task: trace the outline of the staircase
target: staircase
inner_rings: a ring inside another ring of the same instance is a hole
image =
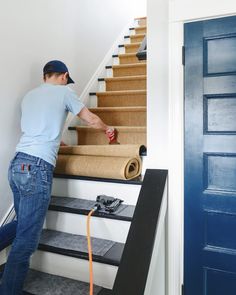
[[[136,56],[138,50],[146,34],[146,18],[137,20],[139,25],[130,29],[130,35],[124,37],[124,44],[119,45],[119,53],[113,56],[113,65],[106,66],[107,72],[107,77],[102,77],[98,79],[100,91],[89,93],[92,100],[96,99],[97,103],[97,107],[89,109],[94,113],[98,115],[106,124],[114,126],[118,131],[118,141],[122,144],[137,144],[146,145],[146,60],[140,61]],[[108,144],[103,132],[95,130],[90,127],[84,126],[69,127],[70,130],[76,130],[78,137],[77,145],[99,145]]]
[[[94,206],[97,195],[104,194],[120,198],[125,201],[115,213],[95,212],[92,218],[91,224],[92,246],[93,246],[94,294],[108,294],[113,287],[114,282],[120,262],[142,183],[141,179],[130,180],[110,179],[58,174],[54,176],[51,202],[46,217],[38,249],[31,258],[30,268],[25,285],[25,294],[42,295],[68,295],[72,294],[85,295],[89,294],[89,271],[86,232],[86,219],[90,209]],[[106,66],[108,71],[112,70],[113,76],[98,79],[100,84],[105,85],[105,90],[89,94],[97,97],[97,107],[89,109],[98,115],[108,124],[116,127],[119,133],[118,140],[121,144],[146,144],[146,61],[139,61],[135,55],[146,33],[146,18],[136,19],[137,26],[130,29],[130,35],[124,37],[125,42],[119,46],[120,53],[113,58],[119,60],[119,64]],[[102,145],[107,143],[104,133],[93,129],[87,126],[75,126],[68,129],[77,131],[78,145]]]

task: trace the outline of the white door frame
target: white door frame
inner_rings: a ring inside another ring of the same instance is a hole
[[[169,133],[169,171],[168,214],[168,279],[168,295],[181,295],[181,287],[183,280],[183,203],[184,187],[183,189],[184,177],[183,161],[184,157],[183,150],[184,126],[184,114],[183,110],[184,98],[183,85],[184,81],[183,76],[182,55],[183,35],[183,22],[178,22],[169,24],[169,62]]]

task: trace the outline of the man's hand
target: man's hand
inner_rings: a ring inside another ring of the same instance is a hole
[[[60,143],[60,146],[67,146],[67,144],[65,144],[62,140]]]
[[[83,120],[90,126],[93,128],[98,129],[100,129],[104,131],[109,141],[109,144],[119,144],[117,141],[117,130],[107,125],[95,114],[90,111],[89,111],[87,107],[84,107],[77,116]]]
[[[117,140],[117,132],[115,128],[111,127],[107,127],[107,130],[106,128],[105,133],[109,141],[109,144],[119,144]]]

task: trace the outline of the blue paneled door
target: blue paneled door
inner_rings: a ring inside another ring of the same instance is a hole
[[[223,18],[186,24],[185,29],[185,218],[184,240],[185,244],[184,253],[184,285],[185,295],[236,295],[236,17]]]

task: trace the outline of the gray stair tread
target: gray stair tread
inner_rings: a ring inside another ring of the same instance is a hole
[[[71,234],[47,229],[43,229],[39,243],[38,248],[40,250],[76,258],[88,260],[88,256],[87,239],[85,236]],[[118,266],[120,262],[122,255],[124,247],[124,243],[114,242],[109,240],[96,238],[92,238],[91,241],[92,242],[93,260],[95,262]]]
[[[68,295],[72,294],[81,295],[89,295],[89,284],[84,282],[79,281],[63,277],[45,273],[30,269],[27,276],[24,286],[24,291],[26,291],[26,294],[43,295]],[[102,289],[102,288],[98,286],[94,286],[94,295],[98,294]]]
[[[88,253],[87,241],[87,237],[85,236],[79,235],[63,232],[53,230],[43,229],[41,235],[39,244],[42,245],[50,247],[59,248],[70,251],[83,252]],[[91,237],[91,241],[93,252],[94,255],[103,256],[114,246],[115,242],[110,240],[95,238]]]
[[[94,206],[96,202],[96,201],[89,200],[76,198],[52,196],[51,199],[49,210],[52,210],[64,212],[75,213],[80,214],[87,215],[89,212]],[[101,211],[94,212],[94,216],[99,217],[114,219],[127,221],[131,221],[132,219],[135,208],[135,206],[129,205],[125,205],[121,204],[117,211],[113,213],[110,213],[104,210],[99,210]]]
[[[64,277],[46,273],[31,269],[29,269],[24,285],[24,290],[23,295],[70,295],[74,294],[79,295],[89,295],[89,284],[87,283]],[[110,294],[111,290],[105,289],[101,287],[94,285],[94,295],[106,294]],[[0,266],[0,275],[4,271],[5,263]],[[1,275],[0,277],[0,284],[1,282]]]

